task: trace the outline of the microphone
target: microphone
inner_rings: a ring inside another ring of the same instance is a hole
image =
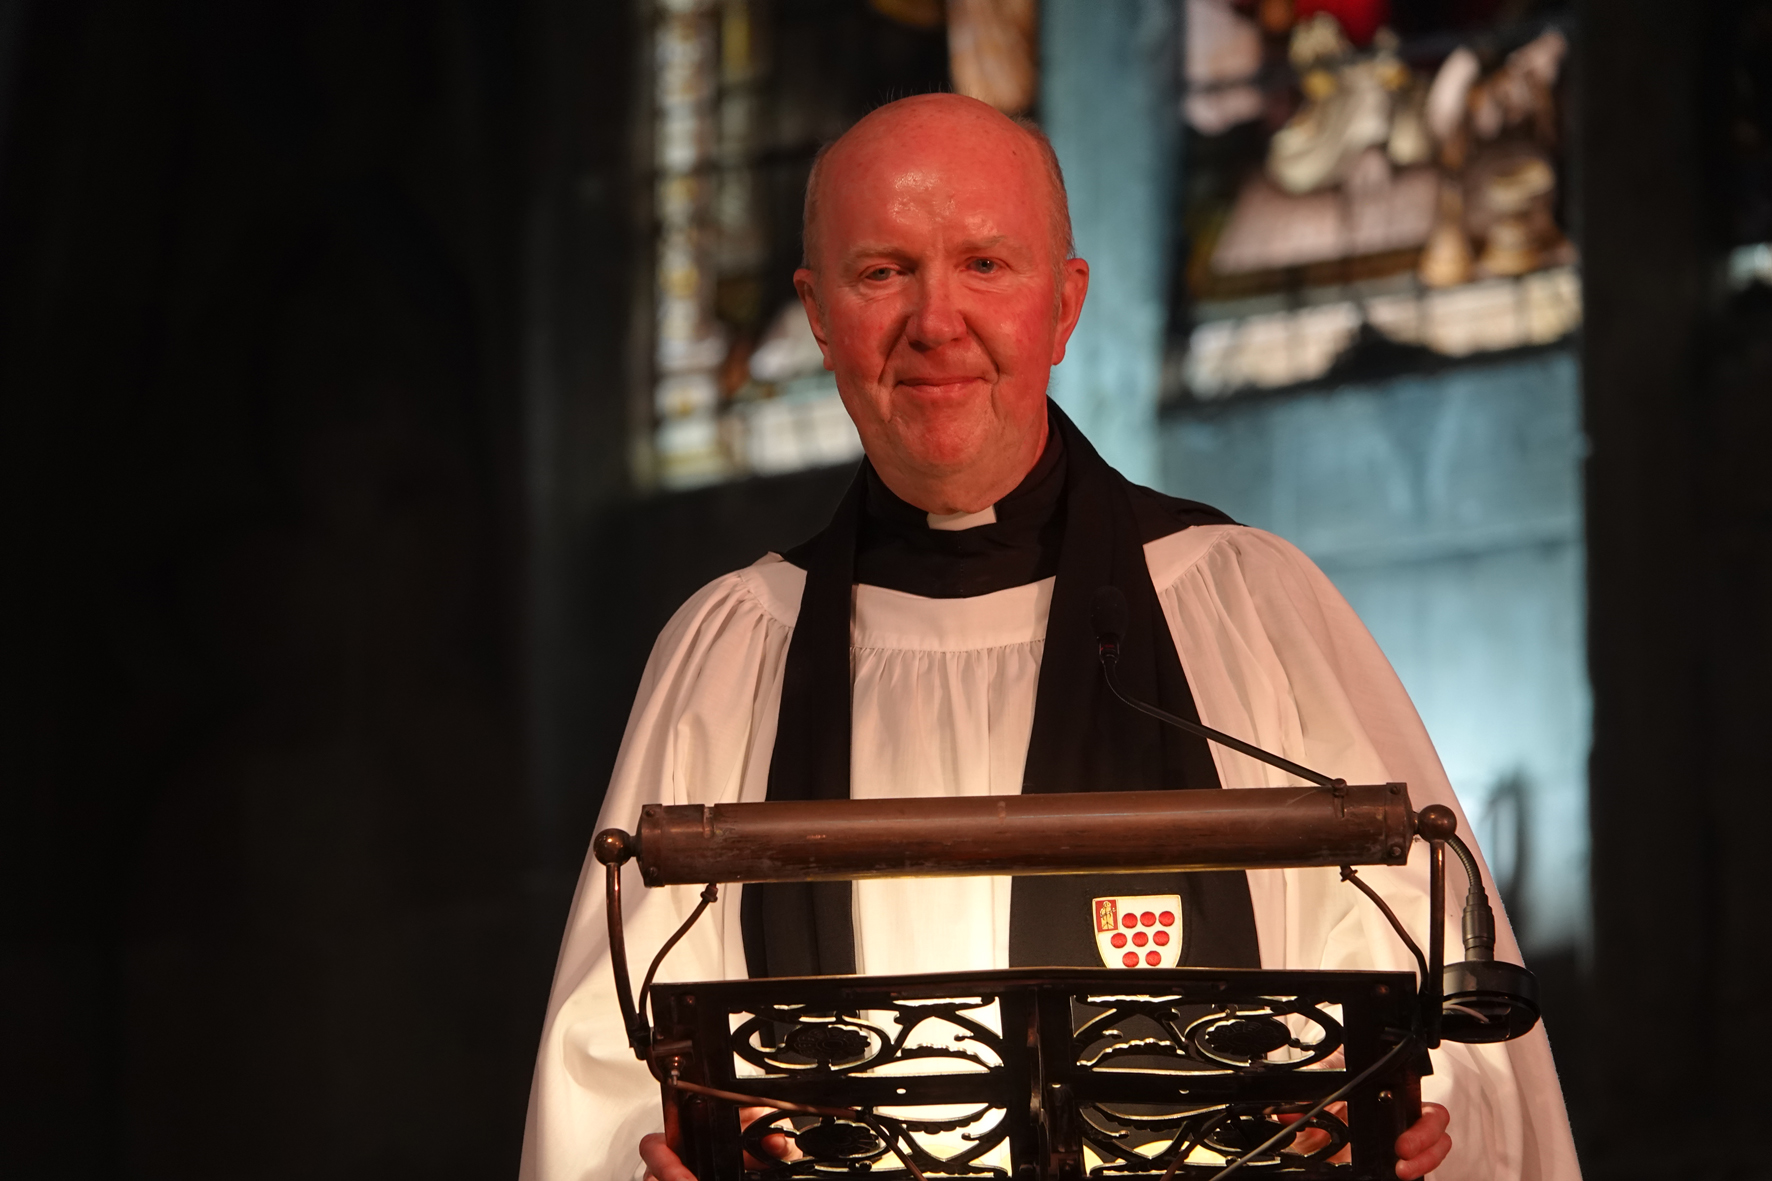
[[[1541,1017],[1535,976],[1525,967],[1494,959],[1495,923],[1492,907],[1473,854],[1456,834],[1446,840],[1460,862],[1468,880],[1463,921],[1463,938],[1466,960],[1444,967],[1442,990],[1444,1005],[1442,1037],[1464,1043],[1491,1043],[1518,1038],[1534,1026]]]
[[[1090,620],[1098,642],[1098,657],[1105,662],[1118,660],[1121,642],[1127,629],[1128,609],[1123,593],[1116,586],[1104,585],[1097,588],[1094,594]]]

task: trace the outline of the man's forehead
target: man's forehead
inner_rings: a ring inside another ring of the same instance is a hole
[[[895,168],[890,160],[884,162],[879,174],[856,191],[858,196],[873,196],[881,210],[901,219],[931,215],[944,216],[953,214],[956,203],[952,180],[913,154],[911,162]]]
[[[1068,227],[1057,169],[1039,135],[977,101],[948,95],[900,100],[867,116],[821,154],[807,195],[808,251],[836,249],[833,259],[852,255],[869,240],[918,224],[938,223],[944,238],[1028,237],[1030,246],[1043,250],[1050,239],[1068,252]],[[837,223],[840,242],[830,235]]]
[[[851,190],[840,212],[831,219],[829,246],[835,249],[833,257],[851,260],[866,256],[907,256],[931,251],[968,253],[1008,251],[1012,255],[1045,249],[1049,220],[1042,211],[997,190],[982,188],[971,194],[921,190],[897,191],[884,185],[870,197],[865,190]]]
[[[837,244],[837,258],[848,261],[872,257],[894,258],[907,256],[917,251],[904,238],[890,235],[882,236],[858,235]],[[1011,255],[1017,253],[1016,247],[1035,248],[1035,244],[1022,242],[1014,236],[999,234],[982,234],[972,235],[962,233],[945,235],[939,246],[948,251],[963,253],[993,252],[1008,247]]]

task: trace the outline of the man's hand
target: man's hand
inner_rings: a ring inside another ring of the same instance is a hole
[[[1448,1109],[1439,1104],[1423,1103],[1421,1118],[1398,1137],[1394,1147],[1398,1160],[1396,1171],[1400,1181],[1415,1181],[1439,1166],[1450,1152],[1452,1142],[1446,1131],[1449,1121]],[[1329,1143],[1329,1133],[1313,1126],[1305,1130],[1296,1137],[1289,1151],[1305,1155],[1316,1152]],[[1336,1103],[1327,1108],[1330,1114],[1345,1120],[1346,1103]],[[1286,1113],[1275,1117],[1282,1123],[1295,1123],[1300,1117],[1298,1113]],[[1331,1159],[1331,1163],[1347,1163],[1352,1151],[1345,1149]]]
[[[1444,1106],[1433,1103],[1422,1103],[1422,1117],[1396,1140],[1395,1151],[1399,1158],[1396,1168],[1397,1176],[1403,1181],[1413,1181],[1426,1175],[1443,1162],[1451,1149],[1452,1141],[1447,1132],[1449,1113]]]
[[[698,1181],[683,1164],[677,1154],[669,1148],[662,1134],[655,1133],[643,1136],[638,1149],[646,1168],[646,1181]]]
[[[663,1135],[655,1133],[642,1138],[639,1148],[640,1156],[646,1167],[646,1181],[698,1181],[667,1144]],[[797,1154],[786,1135],[775,1133],[764,1138],[764,1147],[778,1159],[793,1159]],[[755,1120],[767,1114],[771,1109],[758,1107],[740,1109],[740,1126],[745,1127]],[[746,1168],[757,1169],[764,1164],[747,1153],[745,1157]]]

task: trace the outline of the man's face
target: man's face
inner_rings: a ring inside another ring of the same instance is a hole
[[[842,397],[872,461],[895,492],[931,512],[977,511],[1007,492],[1036,461],[1046,438],[1045,395],[1051,366],[1061,360],[1087,291],[1087,264],[1058,257],[1050,187],[1035,143],[1003,118],[950,99],[911,107],[897,118],[890,108],[858,128],[826,158],[811,268],[796,272],[796,283]]]

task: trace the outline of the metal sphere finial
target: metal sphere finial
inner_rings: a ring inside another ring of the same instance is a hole
[[[1423,807],[1416,817],[1416,832],[1425,840],[1446,840],[1455,835],[1458,826],[1456,816],[1451,809],[1443,805],[1435,804]]]
[[[609,828],[598,833],[593,840],[594,855],[599,862],[606,865],[620,865],[629,860],[634,854],[633,839],[627,832],[616,828]]]

